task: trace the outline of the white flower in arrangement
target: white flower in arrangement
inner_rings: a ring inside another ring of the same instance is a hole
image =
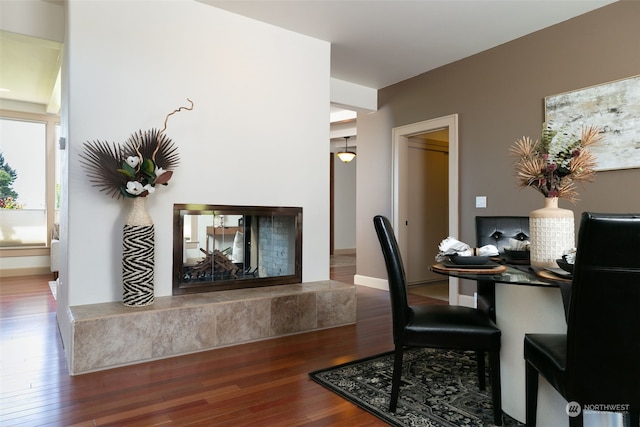
[[[126,185],[126,192],[133,195],[138,195],[142,193],[145,189],[140,182],[136,181],[128,181]]]
[[[146,197],[154,192],[158,185],[167,186],[173,175],[173,171],[179,162],[179,155],[173,142],[165,134],[168,119],[172,115],[183,110],[189,111],[193,109],[193,102],[187,98],[191,105],[190,107],[181,107],[168,114],[165,118],[164,126],[161,130],[153,129],[146,131],[141,130],[131,135],[122,147],[115,143],[99,141],[85,142],[85,151],[81,155],[81,161],[86,170],[92,184],[112,197],[127,198]]]
[[[133,168],[137,167],[138,163],[139,165],[140,160],[138,156],[130,156],[126,158],[126,163]]]

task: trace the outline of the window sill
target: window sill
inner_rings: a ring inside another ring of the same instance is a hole
[[[0,247],[0,252],[3,257],[15,257],[38,256],[50,256],[50,248],[43,245],[41,246],[36,246],[14,247]]]

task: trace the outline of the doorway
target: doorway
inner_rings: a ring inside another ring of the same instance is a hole
[[[409,153],[407,166],[410,183],[408,190],[408,222],[410,230],[408,234],[407,253],[407,278],[409,286],[439,281],[443,279],[442,275],[431,272],[424,261],[434,259],[439,244],[448,233],[448,128],[409,137],[408,146]]]
[[[399,127],[393,129],[392,220],[404,261],[409,283],[436,281],[427,267],[433,263],[438,243],[447,236],[458,236],[458,118],[456,114]],[[459,302],[458,289],[458,279],[449,278],[449,303],[456,306]],[[427,197],[426,192],[439,186],[445,188],[441,193],[433,192]],[[436,135],[447,135],[447,142],[436,140]]]

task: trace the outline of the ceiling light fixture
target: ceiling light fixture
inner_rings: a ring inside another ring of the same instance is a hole
[[[339,159],[344,162],[347,163],[351,162],[355,157],[357,153],[350,151],[348,151],[347,146],[348,139],[351,138],[348,136],[343,138],[345,138],[345,150],[341,151],[336,154]]]

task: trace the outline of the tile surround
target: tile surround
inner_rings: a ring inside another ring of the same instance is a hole
[[[117,302],[70,307],[72,330],[71,370],[74,375],[248,342],[272,338],[279,336],[356,323],[356,289],[354,285],[329,280],[306,283],[175,296],[157,297],[154,304],[146,307],[127,307]]]

